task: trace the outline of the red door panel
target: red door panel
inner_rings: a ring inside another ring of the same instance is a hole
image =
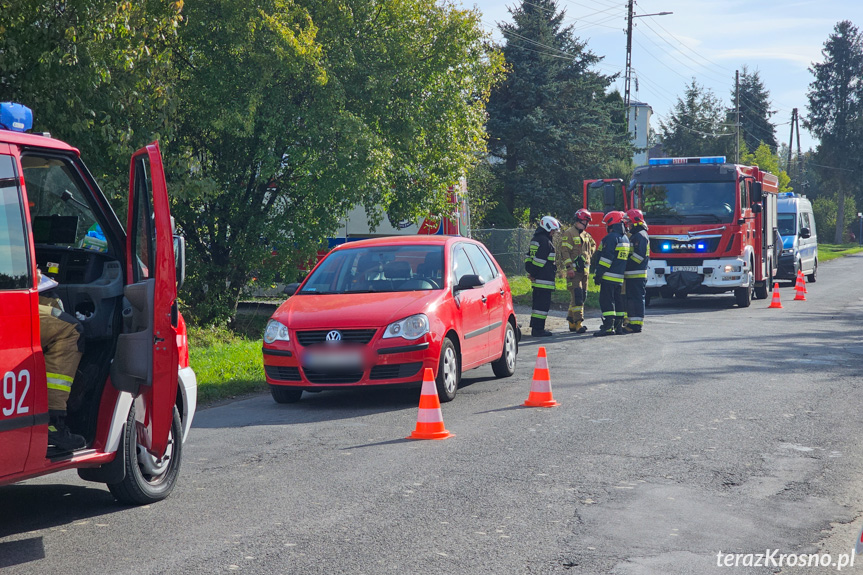
[[[176,344],[176,326],[172,324],[176,302],[176,278],[173,248],[173,233],[163,166],[158,144],[154,142],[133,154],[130,169],[130,191],[127,234],[127,279],[132,283],[153,282],[152,303],[153,352],[152,359],[151,384],[140,386],[140,395],[136,402],[136,417],[139,442],[158,458],[165,452],[172,420],[178,382],[178,352]]]

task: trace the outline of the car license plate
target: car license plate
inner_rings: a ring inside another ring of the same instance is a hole
[[[684,271],[691,272],[698,272],[698,266],[673,266],[673,271],[676,272]]]
[[[307,351],[303,357],[303,363],[304,367],[317,370],[324,369],[346,370],[361,369],[363,361],[362,354],[358,351],[344,350],[346,351],[335,351]]]

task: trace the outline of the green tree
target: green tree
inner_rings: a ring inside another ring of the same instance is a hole
[[[709,90],[698,84],[694,78],[687,88],[683,98],[678,98],[666,121],[659,119],[660,137],[663,147],[663,152],[670,156],[692,156],[733,155],[734,143],[733,138],[735,133],[725,123],[725,112],[719,99]]]
[[[750,151],[758,148],[761,142],[766,143],[772,152],[776,152],[778,145],[775,133],[775,129],[770,119],[776,112],[770,109],[769,93],[764,86],[758,71],[750,72],[745,64],[739,78],[739,109],[741,128],[741,137]],[[732,105],[727,111],[726,124],[733,125],[737,118],[737,109],[735,105],[737,98],[737,90],[733,87],[731,91],[731,99]]]
[[[363,0],[223,0],[190,4],[176,57],[178,75],[175,82],[178,99],[176,138],[168,146],[175,214],[193,253],[187,292],[195,319],[209,324],[232,317],[240,294],[253,278],[266,283],[278,273],[288,278],[306,264],[321,242],[336,231],[339,219],[354,205],[363,204],[381,218],[385,211],[394,219],[444,212],[446,186],[455,183],[485,149],[484,104],[502,64],[499,54],[489,47],[476,12],[459,10],[428,0],[399,3],[376,3]]]
[[[807,94],[809,112],[803,124],[820,139],[816,154],[816,168],[820,169],[825,180],[830,181],[837,188],[837,216],[835,222],[834,243],[841,243],[844,229],[846,196],[852,192],[852,186],[857,184],[858,176],[863,165],[863,81],[863,37],[855,26],[849,21],[840,21],[826,42],[822,51],[824,62],[814,64],[809,70],[815,77]]]
[[[627,133],[615,129],[614,119],[616,100],[606,98],[605,90],[614,79],[590,69],[602,59],[592,53],[574,34],[573,25],[563,26],[564,12],[558,12],[555,0],[522,1],[510,11],[514,22],[499,26],[506,42],[503,50],[508,66],[508,75],[505,82],[493,92],[488,107],[489,146],[498,176],[503,183],[501,203],[506,212],[516,216],[525,209],[530,221],[549,212],[568,220],[580,202],[582,180],[595,175],[608,160],[631,157],[632,150]]]
[[[135,149],[164,133],[167,117],[172,113],[174,101],[168,80],[171,68],[170,49],[176,39],[176,31],[182,20],[182,1],[119,2],[115,0],[0,0],[0,101],[17,101],[33,109],[35,131],[47,131],[79,148],[91,171],[115,199],[127,196],[129,158]]]
[[[783,193],[793,191],[789,186],[790,178],[786,172],[780,167],[781,161],[779,155],[773,152],[767,143],[762,142],[753,153],[749,153],[745,147],[741,150],[741,154],[740,163],[746,165],[757,165],[760,169],[776,175],[779,181],[779,193]]]

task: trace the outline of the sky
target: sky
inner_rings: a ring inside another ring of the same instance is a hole
[[[639,16],[671,11],[671,15],[635,17],[633,23],[631,100],[648,103],[653,110],[652,127],[658,130],[660,118],[665,120],[694,77],[698,84],[710,89],[725,105],[730,105],[736,70],[757,71],[769,94],[778,143],[787,143],[790,139],[792,110],[797,107],[800,118],[800,142],[803,152],[819,143],[802,125],[808,111],[806,94],[814,78],[808,69],[814,63],[823,61],[822,48],[838,21],[848,20],[863,30],[863,0],[637,0],[634,13]],[[620,75],[614,86],[623,94],[626,57],[626,0],[557,0],[558,10],[565,10],[564,25],[573,25],[575,34],[594,54],[605,57],[596,67],[602,73]],[[521,0],[461,0],[463,8],[477,8],[482,15],[482,24],[498,42],[503,40],[497,23],[513,21],[507,7],[521,6]]]

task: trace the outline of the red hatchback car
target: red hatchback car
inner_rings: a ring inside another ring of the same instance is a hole
[[[424,367],[434,370],[439,398],[444,402],[454,399],[462,372],[491,362],[496,377],[509,377],[514,373],[520,336],[508,281],[496,261],[481,243],[463,237],[441,236],[398,236],[351,242],[337,247],[324,258],[301,284],[288,287],[292,297],[282,304],[269,321],[264,337],[263,358],[267,382],[276,403],[298,402],[304,390],[313,391],[348,387],[421,383]]]

